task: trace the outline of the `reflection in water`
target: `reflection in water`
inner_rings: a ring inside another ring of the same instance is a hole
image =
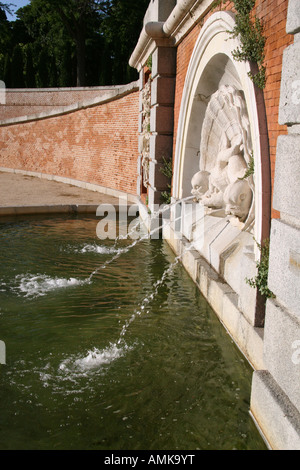
[[[209,306],[164,241],[144,239],[128,250],[133,240],[101,241],[96,238],[97,219],[72,217],[30,218],[0,224],[0,336],[7,346],[6,366],[0,369],[0,449],[179,449],[265,449],[264,445],[248,413],[252,370],[231,341]]]

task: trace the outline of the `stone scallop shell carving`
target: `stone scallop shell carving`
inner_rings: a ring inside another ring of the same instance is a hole
[[[206,110],[201,133],[199,171],[192,177],[192,192],[197,200],[207,207],[213,209],[224,209],[226,215],[234,216],[244,223],[244,229],[250,225],[254,219],[254,185],[253,176],[244,177],[252,159],[252,148],[250,126],[245,102],[242,92],[232,86],[224,85],[219,88],[211,97]]]

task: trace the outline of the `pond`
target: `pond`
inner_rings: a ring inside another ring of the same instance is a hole
[[[0,220],[0,339],[6,344],[6,365],[0,365],[0,449],[184,450],[265,449],[265,445],[249,414],[249,405],[252,370],[180,263],[174,262],[175,257],[165,240],[142,239],[131,248],[132,240],[99,240],[96,234],[97,218],[72,216],[30,217]]]

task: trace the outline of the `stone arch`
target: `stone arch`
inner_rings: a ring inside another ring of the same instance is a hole
[[[240,45],[238,38],[232,38],[228,32],[232,30],[235,24],[235,15],[231,12],[222,11],[214,14],[207,20],[202,28],[194,48],[188,68],[182,98],[178,125],[174,165],[173,188],[173,196],[177,199],[188,196],[191,192],[191,180],[199,166],[201,134],[205,114],[210,97],[222,86],[231,86],[242,93],[246,104],[249,120],[250,135],[254,159],[255,172],[253,178],[255,190],[254,204],[255,222],[253,230],[256,241],[260,241],[269,236],[271,183],[268,144],[264,104],[262,91],[255,87],[248,74],[251,70],[251,63],[233,61],[232,51]]]

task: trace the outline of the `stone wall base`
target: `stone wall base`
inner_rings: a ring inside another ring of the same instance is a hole
[[[261,431],[263,435],[267,437],[268,442],[273,450],[300,450],[300,416],[299,412],[279,386],[270,373],[266,370],[254,371],[252,385],[250,409],[254,419]]]

